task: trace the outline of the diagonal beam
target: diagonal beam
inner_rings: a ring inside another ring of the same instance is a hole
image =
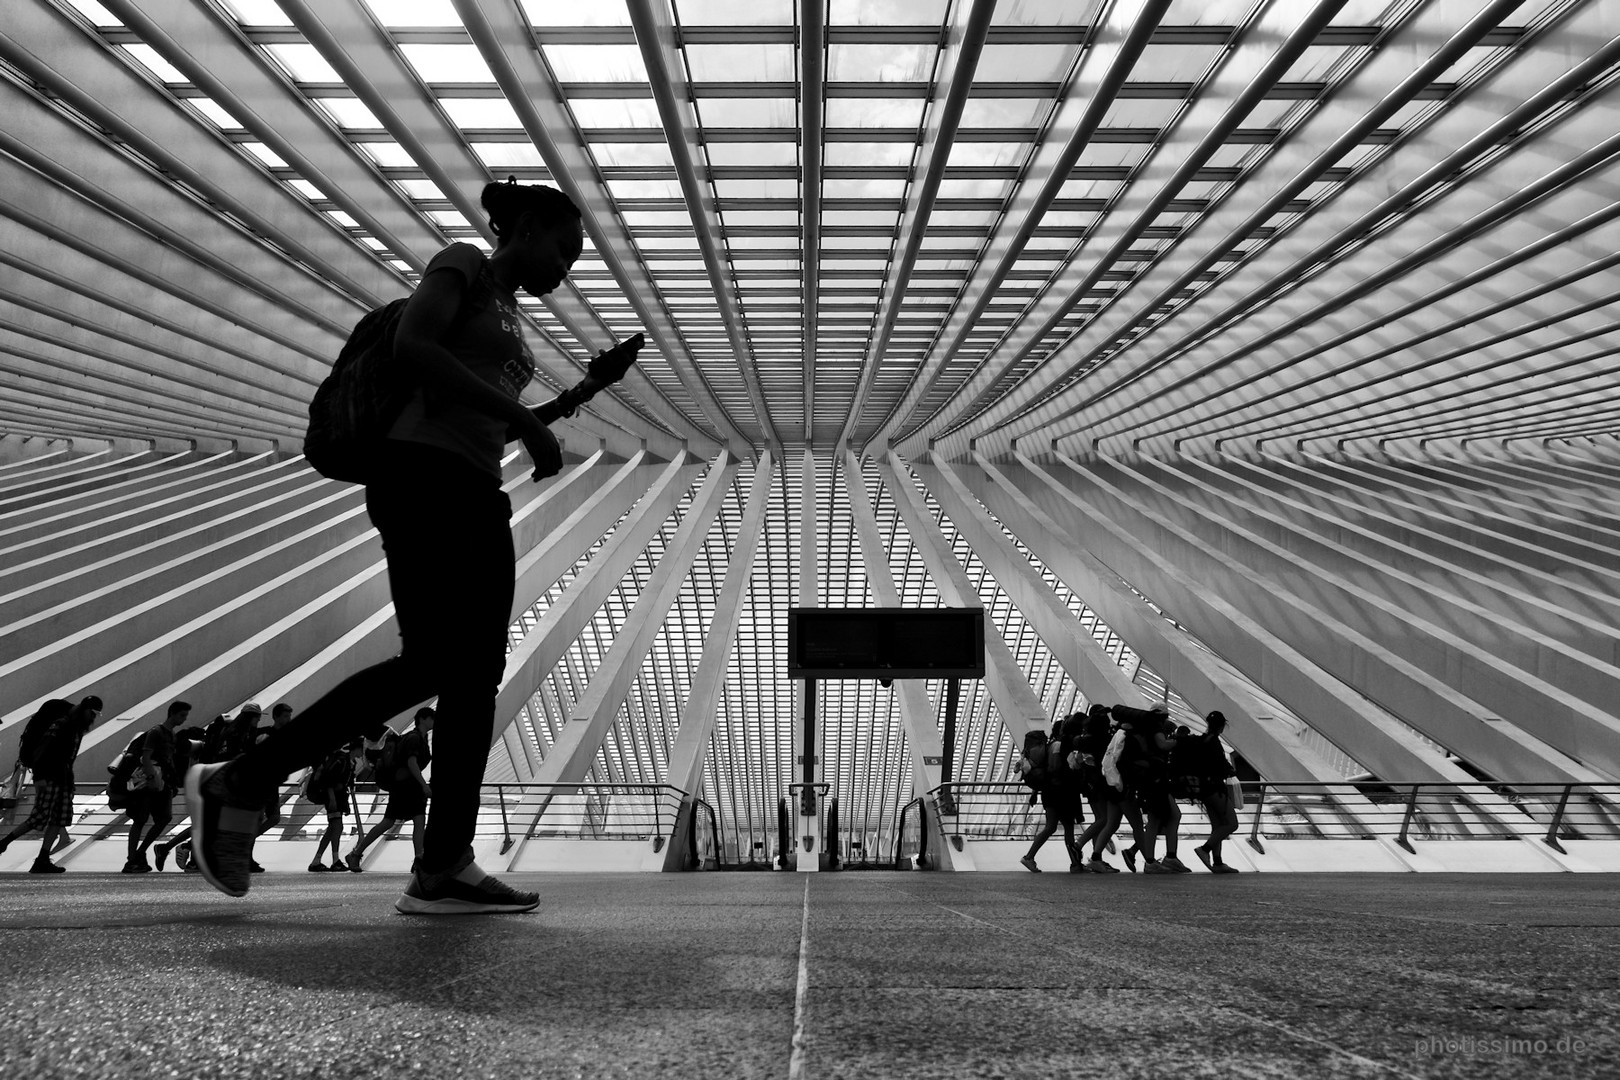
[[[891,453],[883,458],[879,468],[893,495],[897,510],[942,600],[949,606],[983,608],[983,602],[900,460]],[[1045,730],[1049,723],[1046,709],[992,618],[985,617],[986,674],[984,678],[1002,725],[1016,746],[1022,745],[1023,737],[1030,731]]]
[[[710,465],[706,480],[681,520],[670,543],[596,669],[587,688],[570,710],[566,724],[535,774],[536,783],[580,782],[585,778],[648,653],[662,629],[669,610],[686,581],[687,575],[725,498],[736,464],[725,450]]]
[[[1110,7],[1103,21],[1099,24],[1048,130],[1046,139],[1036,149],[1025,175],[985,248],[974,271],[906,395],[865,442],[870,448],[885,444],[906,423],[913,409],[931,389],[947,363],[953,360],[1021,254],[1048,207],[1057,196],[1081,153],[1085,150],[1170,5],[1171,0],[1121,0]]]
[[[849,412],[837,445],[848,445],[853,437],[875,374],[884,357],[897,318],[907,297],[912,272],[925,235],[937,193],[949,159],[964,106],[972,87],[974,73],[989,31],[997,0],[975,0],[954,4],[936,69],[944,74],[932,89],[932,103],[925,121],[908,198],[899,223],[898,239],[883,286],[874,328]]]
[[[777,465],[770,451],[766,449],[756,467],[737,540],[730,557],[713,616],[703,635],[703,650],[691,680],[691,688],[681,712],[677,734],[668,758],[668,783],[694,796],[699,791],[705,757],[716,725],[720,701],[755,558],[762,532]]]
[[[630,302],[650,338],[719,435],[738,455],[753,456],[753,442],[737,425],[717,397],[685,343],[619,214],[617,208],[565,103],[563,93],[541,53],[519,5],[507,0],[452,0],[466,28],[551,173],[553,183],[572,198],[581,211],[584,226],[596,250]]]
[[[1344,5],[1345,0],[1316,0],[1309,4],[1295,1],[1261,8],[1210,79],[1198,87],[1192,104],[1174,125],[1169,137],[1133,173],[1129,184],[1085,240],[1079,256],[1060,273],[1049,289],[1026,309],[988,357],[940,409],[913,433],[913,438],[925,437],[964,412],[971,412],[1010,369],[1035,352],[1072,309],[1098,287],[1105,274],[1115,269],[1172,200],[1177,197],[1290,69]],[[1050,361],[994,401],[997,415],[1010,414],[1040,391],[1069,377],[1074,369]],[[1088,329],[1083,336],[1098,350],[1103,346]],[[1117,296],[1109,306],[1121,305]]]
[[[726,259],[720,218],[712,184],[706,180],[706,157],[699,135],[699,125],[676,39],[675,14],[670,0],[631,0],[629,12],[662,125],[721,320],[732,345],[734,363],[739,370],[767,446],[780,448],[780,437],[772,421],[757,371],[736,283]]]
[[[801,231],[803,348],[804,442],[808,446],[814,442],[816,356],[819,342],[819,270],[821,227],[822,134],[825,103],[824,69],[827,29],[823,0],[801,0],[799,6],[800,134]]]
[[[943,741],[925,683],[921,680],[898,679],[893,686],[910,757],[914,797],[922,797],[942,784]],[[878,607],[900,607],[901,601],[859,463],[847,447],[840,456],[850,508],[869,585]],[[948,843],[937,845],[941,868],[952,869],[956,863],[966,861],[961,853],[952,852]],[[937,804],[925,799],[925,806],[932,820],[936,837],[945,835]]]
[[[494,240],[478,198],[480,190],[493,178],[361,0],[287,0],[282,9],[311,43],[455,207],[492,245]],[[565,282],[541,300],[586,350],[601,350],[612,343],[613,333],[570,281]],[[646,405],[653,423],[660,424],[702,449],[712,446],[712,436],[686,418],[639,369],[632,367],[623,381]],[[647,428],[649,419],[637,416],[609,393],[592,406],[605,414],[634,418],[621,422],[633,430]],[[443,242],[441,238],[402,258],[423,267]],[[569,385],[577,376],[552,374],[559,384]],[[538,331],[534,337],[549,344],[550,336]]]
[[[1036,632],[1089,702],[1138,704],[1140,692],[1127,674],[1055,594],[1031,564],[1009,548],[1000,527],[970,493],[954,470],[941,468],[932,462],[911,462],[911,467],[923,480],[932,495]]]

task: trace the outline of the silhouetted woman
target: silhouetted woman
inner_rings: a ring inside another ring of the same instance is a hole
[[[288,775],[435,694],[440,721],[433,781],[435,796],[420,860],[396,907],[407,913],[514,912],[534,909],[539,896],[509,888],[477,867],[471,846],[505,658],[516,574],[509,501],[502,488],[501,463],[508,442],[521,439],[540,479],[560,473],[562,455],[546,421],[559,415],[553,403],[530,410],[518,398],[536,368],[522,333],[516,290],[540,297],[559,287],[581,252],[584,237],[579,211],[567,196],[546,186],[487,184],[481,196],[498,244],[488,258],[471,244],[454,243],[433,257],[403,312],[395,340],[395,359],[413,372],[420,386],[390,431],[379,466],[366,488],[366,508],[382,539],[402,645],[400,655],[354,674],[233,763],[197,766],[187,777],[187,799],[197,827],[192,848],[204,876],[219,890],[238,896],[246,893],[257,812]]]
[[[63,873],[66,868],[53,863],[50,858],[54,843],[65,834],[73,819],[74,765],[83,738],[100,714],[103,704],[99,697],[90,694],[64,713],[49,721],[29,764],[33,773],[35,803],[30,816],[0,840],[1,853],[15,840],[35,828],[43,831],[40,851],[29,872],[39,874]]]

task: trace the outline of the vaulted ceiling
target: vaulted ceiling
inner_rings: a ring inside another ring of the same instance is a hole
[[[727,455],[738,475],[659,646],[630,717],[639,746],[670,738],[656,702],[694,668],[755,467],[777,469],[726,700],[737,725],[711,784],[761,783],[754,814],[775,800],[792,706],[773,667],[782,609],[799,599],[801,475],[811,470],[820,603],[873,603],[846,486],[867,476],[906,604],[943,598],[906,540],[889,461],[1174,459],[1179,456],[1451,454],[1605,450],[1620,423],[1614,364],[1620,240],[1620,3],[1613,0],[94,0],[90,0],[18,0],[0,24],[0,435],[158,453],[297,454],[307,401],[359,314],[408,290],[445,242],[493,240],[476,200],[483,183],[509,177],[561,187],[583,210],[588,244],[567,285],[524,306],[541,371],[535,398],[572,382],[592,353],[638,330],[650,340],[636,372],[563,429],[572,459]],[[1050,713],[1073,706],[1078,690],[930,496],[922,504],[957,552]],[[840,746],[892,800],[906,784],[890,708],[872,687],[849,688]],[[575,644],[582,669],[547,676],[560,703],[622,628],[640,588],[635,573]],[[1136,654],[1038,559],[1047,585],[1137,677]],[[1004,747],[988,701],[967,704],[986,762]],[[672,520],[637,564],[648,574],[675,530]],[[529,738],[546,742],[534,703]]]

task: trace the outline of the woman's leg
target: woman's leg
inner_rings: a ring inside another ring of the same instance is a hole
[[[1163,839],[1165,856],[1171,858],[1176,858],[1178,849],[1178,832],[1181,815],[1179,807],[1168,794],[1162,800],[1165,808],[1161,819],[1159,836]]]
[[[1093,840],[1092,861],[1101,861],[1103,850],[1112,839],[1117,832],[1122,820],[1122,804],[1116,801],[1105,799],[1105,806],[1097,811],[1099,820],[1105,820],[1104,825]]]
[[[134,864],[142,857],[140,843],[143,831],[149,818],[149,805],[146,796],[142,794],[134,797],[128,810],[131,820],[127,845],[127,864]]]
[[[421,860],[424,854],[425,840],[425,827],[427,820],[427,815],[418,815],[412,819],[412,829],[411,836],[415,860]]]

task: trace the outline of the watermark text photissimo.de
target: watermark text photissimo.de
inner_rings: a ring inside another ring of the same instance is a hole
[[[1413,1052],[1418,1055],[1486,1055],[1509,1056],[1576,1055],[1587,1053],[1592,1047],[1590,1042],[1580,1037],[1567,1035],[1554,1038],[1532,1038],[1488,1035],[1484,1036],[1467,1035],[1453,1036],[1430,1035],[1417,1038]]]

